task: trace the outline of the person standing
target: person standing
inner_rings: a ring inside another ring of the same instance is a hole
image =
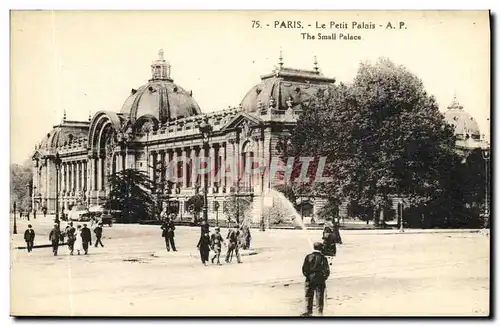
[[[314,251],[306,256],[302,268],[302,272],[306,279],[305,286],[306,312],[301,315],[304,316],[311,316],[312,314],[314,296],[316,296],[318,314],[321,315],[323,314],[325,292],[326,286],[326,281],[330,274],[329,264],[326,257],[322,254],[323,244],[319,242],[315,242],[313,247]]]
[[[34,209],[33,212],[33,218],[36,219],[36,209]]]
[[[242,263],[240,256],[239,250],[240,242],[240,233],[239,226],[236,224],[234,228],[230,229],[227,236],[228,242],[228,248],[225,259],[226,263],[229,263],[232,258],[233,254],[236,254],[237,261],[238,263]]]
[[[102,222],[99,222],[99,223],[95,229],[94,228],[95,237],[96,235],[95,247],[97,248],[99,243],[102,246],[100,247],[104,247],[101,240],[103,228],[102,230]]]
[[[50,230],[49,237],[49,241],[50,241],[52,245],[52,249],[54,256],[57,256],[59,243],[61,235],[60,228],[59,230],[59,225],[56,223],[51,231]]]
[[[224,243],[224,239],[220,233],[220,228],[216,227],[214,232],[211,236],[210,240],[211,248],[214,252],[214,255],[211,260],[212,264],[214,263],[215,258],[217,258],[217,265],[221,265],[220,261],[220,257],[222,245]]]
[[[24,234],[24,239],[27,245],[27,251],[30,252],[34,249],[33,248],[35,235],[34,229],[33,231],[32,226],[33,225],[29,224],[27,229]]]
[[[82,232],[82,230],[81,225],[78,225],[76,230],[75,237],[74,246],[74,250],[76,250],[77,254],[80,255],[80,253],[83,249]]]
[[[42,210],[43,210],[44,219],[45,217],[46,219],[47,210],[46,206],[45,208],[44,206]]]
[[[208,265],[210,246],[210,241],[211,243],[210,237],[208,233],[206,233],[201,235],[198,243],[197,246],[200,252],[200,255],[202,263],[206,266]]]
[[[82,242],[82,246],[86,256],[88,253],[89,244],[92,245],[92,243],[91,232],[89,228],[87,228],[87,224],[85,223],[84,222],[83,227],[81,233]]]
[[[175,226],[173,222],[167,217],[161,228],[162,228],[162,237],[164,237],[167,251],[170,251],[170,246],[174,252],[177,251],[175,244],[174,237],[175,239]]]
[[[72,222],[69,222],[65,230],[66,235],[68,239],[67,240],[68,249],[70,250],[70,255],[73,255],[74,250],[74,246],[76,238],[76,231],[74,227]]]

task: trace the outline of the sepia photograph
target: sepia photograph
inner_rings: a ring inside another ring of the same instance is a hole
[[[327,11],[188,11],[10,10],[10,315],[14,317],[455,317],[490,317],[492,313],[490,219],[492,198],[491,171],[491,16],[489,11]]]

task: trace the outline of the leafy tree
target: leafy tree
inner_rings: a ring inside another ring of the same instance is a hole
[[[11,164],[10,173],[10,194],[11,208],[15,200],[16,204],[19,209],[26,210],[31,208],[31,201],[28,184],[32,182],[33,175],[31,166],[29,164],[32,162],[28,162],[22,165],[18,164]]]
[[[148,219],[152,214],[152,209],[154,201],[151,191],[152,182],[146,172],[134,169],[125,169],[109,176],[108,181],[110,192],[105,204],[105,208],[113,210],[120,210],[123,218],[123,222],[128,223],[132,223]]]
[[[242,222],[245,216],[247,216],[250,212],[251,201],[247,198],[239,196],[236,194],[232,193],[225,203],[223,212],[230,221],[235,221],[238,223]]]
[[[186,203],[186,206],[187,210],[192,212],[195,218],[195,222],[198,222],[200,213],[203,209],[204,205],[204,199],[203,195],[199,194],[196,194],[191,197],[190,197]]]
[[[426,93],[421,80],[402,66],[397,66],[387,59],[381,59],[374,65],[367,63],[362,63],[353,82],[349,85],[332,86],[314,96],[304,110],[292,135],[290,151],[297,155],[319,157],[326,157],[328,162],[327,172],[334,179],[330,182],[314,185],[314,192],[323,196],[344,200],[355,200],[360,206],[372,209],[382,224],[384,223],[384,211],[391,206],[393,197],[403,197],[413,205],[425,204],[437,195],[443,192],[443,177],[450,168],[453,160],[456,156],[453,150],[455,141],[452,128],[446,124],[434,98]]]

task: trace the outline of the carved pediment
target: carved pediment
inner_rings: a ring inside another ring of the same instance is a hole
[[[254,116],[248,114],[244,112],[240,112],[223,127],[222,130],[240,130],[241,135],[246,138],[251,136],[253,130],[258,126],[262,125],[262,120]]]

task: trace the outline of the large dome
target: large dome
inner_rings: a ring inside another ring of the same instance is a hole
[[[335,83],[335,79],[324,77],[316,66],[314,71],[293,69],[284,67],[278,67],[275,72],[261,77],[261,83],[251,88],[242,100],[241,106],[245,112],[257,112],[260,107],[268,107],[273,100],[277,109],[281,110],[285,110],[291,107],[294,109],[300,109],[302,104],[309,100],[320,88],[324,88],[329,84]]]
[[[192,92],[188,92],[179,86],[173,83],[173,81],[170,77],[170,66],[163,58],[163,53],[160,49],[160,58],[151,64],[152,70],[152,79],[146,84],[136,89],[132,89],[131,94],[126,100],[122,107],[120,113],[129,116],[132,121],[138,120],[141,116],[150,115],[154,117],[163,123],[172,120],[201,114],[201,110],[192,96]]]
[[[477,123],[475,119],[464,110],[462,105],[460,105],[455,98],[444,113],[444,116],[447,123],[454,126],[457,139],[461,139],[465,140],[471,138],[477,140],[481,137],[479,128]]]

